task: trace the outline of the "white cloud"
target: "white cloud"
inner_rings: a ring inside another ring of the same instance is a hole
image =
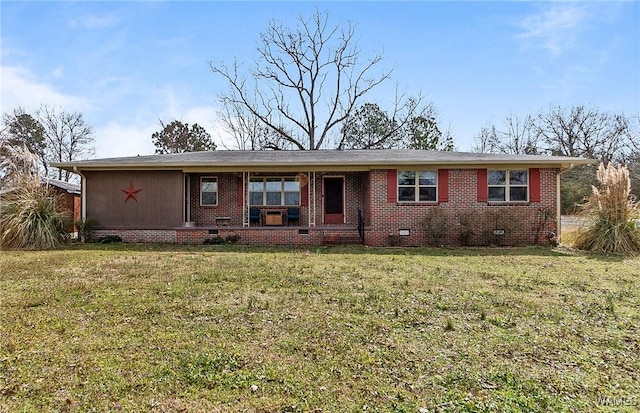
[[[168,93],[167,100],[167,116],[163,117],[162,121],[166,123],[175,120],[192,125],[196,123],[205,129],[212,137],[216,145],[218,150],[222,150],[226,148],[235,146],[232,139],[219,123],[217,114],[218,108],[213,106],[198,106],[184,109],[180,108],[179,99],[172,93]]]
[[[64,67],[62,66],[57,66],[52,73],[52,76],[57,79],[62,78],[64,74]]]
[[[559,56],[562,52],[575,46],[579,35],[580,29],[590,16],[586,7],[580,4],[572,3],[563,3],[561,4],[552,4],[547,8],[538,13],[529,15],[523,18],[517,25],[524,31],[517,37],[524,41],[526,47],[539,48],[545,49],[555,56]]]
[[[79,27],[87,29],[101,29],[114,26],[120,19],[113,15],[100,15],[88,14],[90,15],[85,15],[79,18],[75,18],[68,21],[69,27],[73,28],[77,28]]]
[[[121,124],[114,122],[110,122],[109,124],[95,128],[96,132],[95,134],[96,158],[102,158],[121,157],[154,154],[155,148],[151,139],[152,134],[158,130],[158,124],[152,124],[135,123],[131,124]]]
[[[218,126],[216,121],[217,117],[217,110],[215,107],[207,106],[202,106],[196,107],[187,110],[183,118],[184,122],[188,123],[192,125],[196,123],[204,128],[212,137],[218,148],[222,150],[220,133],[222,132]]]
[[[152,154],[156,151],[151,138],[153,133],[162,130],[159,121],[152,117],[147,117],[143,120],[135,120],[128,124],[112,122],[102,126],[96,126],[95,131],[96,158],[121,157]],[[196,123],[206,129],[214,140],[219,150],[226,149],[222,144],[225,133],[215,121],[216,107],[201,106],[185,109],[182,116],[176,116],[176,112],[169,111],[169,115],[160,118],[166,123],[176,120],[192,125]]]
[[[61,106],[73,111],[86,109],[90,106],[85,99],[59,92],[53,87],[35,78],[31,73],[24,69],[16,67],[10,67],[2,66],[0,69],[0,95],[1,97],[0,108],[1,113],[7,113],[20,106],[34,109],[38,107],[42,104],[46,104],[52,106]]]

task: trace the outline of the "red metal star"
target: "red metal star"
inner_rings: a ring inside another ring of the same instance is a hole
[[[129,187],[125,189],[120,190],[126,194],[125,201],[125,204],[129,199],[133,199],[137,203],[137,199],[136,195],[143,189],[135,189],[132,182],[131,181]]]

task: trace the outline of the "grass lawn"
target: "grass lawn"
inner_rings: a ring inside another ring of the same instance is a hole
[[[41,252],[2,252],[0,256],[0,412],[29,411],[285,412],[466,411],[637,411],[640,407],[640,259],[584,255],[548,249],[371,249],[355,247],[302,250],[214,246],[182,247],[177,246],[93,245]]]

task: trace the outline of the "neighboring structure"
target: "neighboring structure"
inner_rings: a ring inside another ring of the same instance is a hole
[[[273,245],[312,245],[362,242],[370,246],[443,244],[450,245],[520,245],[546,243],[550,233],[558,233],[560,175],[574,166],[596,162],[580,158],[488,154],[408,150],[323,150],[319,151],[218,151],[91,160],[53,164],[82,176],[82,217],[98,220],[93,238],[116,234],[127,242],[161,242],[196,244],[212,238],[235,239],[244,244]]]
[[[77,232],[74,223],[81,219],[81,189],[80,185],[55,179],[44,178],[41,183],[48,186],[56,193],[62,195],[64,202],[64,206],[70,213],[68,220],[65,223],[65,230],[70,233]]]
[[[70,233],[76,232],[75,222],[81,219],[81,189],[80,185],[54,179],[45,178],[38,181],[41,185],[49,187],[55,194],[59,194],[63,199],[63,207],[68,213],[64,225],[64,230]],[[0,195],[14,191],[15,187],[6,189],[0,190]]]

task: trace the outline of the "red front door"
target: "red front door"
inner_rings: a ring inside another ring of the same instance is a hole
[[[324,224],[344,224],[344,177],[324,177],[323,182],[324,208]]]

